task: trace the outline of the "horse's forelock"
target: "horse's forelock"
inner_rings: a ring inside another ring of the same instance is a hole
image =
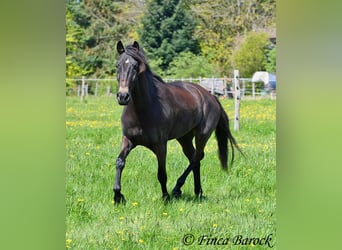
[[[125,52],[126,54],[132,57],[136,60],[143,63],[147,66],[148,66],[148,63],[143,51],[141,47],[139,50],[132,45],[128,45],[127,47],[126,45]]]
[[[132,45],[127,45],[125,49],[125,53],[130,56],[136,60],[140,63],[144,63],[145,64],[147,69],[148,69],[148,72],[151,72],[151,76],[156,80],[162,83],[165,83],[163,79],[159,76],[150,71],[150,67],[149,66],[143,50],[141,47],[138,49]]]

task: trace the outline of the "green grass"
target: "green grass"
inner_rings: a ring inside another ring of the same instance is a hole
[[[276,122],[275,113],[276,104],[274,100],[243,100],[241,104],[241,125],[240,132],[231,131],[245,153],[246,159],[237,153],[235,163],[226,174],[221,170],[217,154],[216,138],[212,135],[205,149],[205,157],[202,161],[201,170],[202,187],[206,198],[200,201],[194,198],[192,173],[182,189],[183,195],[181,199],[172,201],[165,205],[161,198],[161,191],[157,176],[157,162],[153,153],[142,147],[137,147],[128,156],[122,178],[122,191],[127,201],[126,205],[113,206],[113,194],[112,189],[115,173],[115,161],[120,149],[121,137],[120,117],[122,109],[113,97],[89,97],[83,104],[76,97],[67,97],[66,124],[67,133],[66,144],[66,248],[71,249],[205,249],[266,249],[268,245],[234,245],[230,240],[227,246],[199,245],[199,238],[203,235],[220,238],[232,238],[238,235],[245,237],[264,237],[272,233],[272,244],[276,245],[276,220],[275,216],[276,200]],[[176,181],[188,164],[177,141],[170,141],[168,145],[167,166],[169,193]],[[220,100],[232,121],[234,114],[234,102],[230,100]],[[196,240],[190,247],[183,244],[182,239],[185,234],[193,234]]]

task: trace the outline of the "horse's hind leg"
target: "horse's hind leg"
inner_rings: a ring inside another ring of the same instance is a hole
[[[186,135],[182,137],[177,139],[180,144],[181,144],[183,151],[184,155],[185,154],[189,161],[189,165],[183,173],[178,179],[176,184],[172,192],[173,196],[177,198],[180,197],[182,192],[181,189],[185,182],[187,177],[192,170],[193,169],[193,165],[191,163],[195,152],[195,148],[193,147],[192,140],[194,136],[192,132],[191,132]]]
[[[207,142],[210,136],[210,134],[200,134],[202,135],[197,134],[195,138],[195,142],[196,148],[195,153],[192,160],[193,167],[194,183],[194,191],[196,196],[198,197],[202,197],[203,192],[201,187],[200,170],[200,161],[203,159],[204,155],[204,149]]]

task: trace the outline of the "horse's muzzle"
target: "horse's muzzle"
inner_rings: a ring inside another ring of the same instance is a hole
[[[122,105],[127,105],[129,103],[130,99],[130,94],[127,92],[118,92],[117,95],[117,99],[119,104]]]

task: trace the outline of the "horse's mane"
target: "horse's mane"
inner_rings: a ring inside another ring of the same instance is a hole
[[[132,45],[127,45],[125,49],[125,53],[141,63],[144,63],[146,66],[146,71],[151,73],[154,79],[155,79],[162,83],[165,83],[163,79],[158,75],[153,72],[151,70],[144,52],[142,48],[140,46],[139,50],[135,47]]]

